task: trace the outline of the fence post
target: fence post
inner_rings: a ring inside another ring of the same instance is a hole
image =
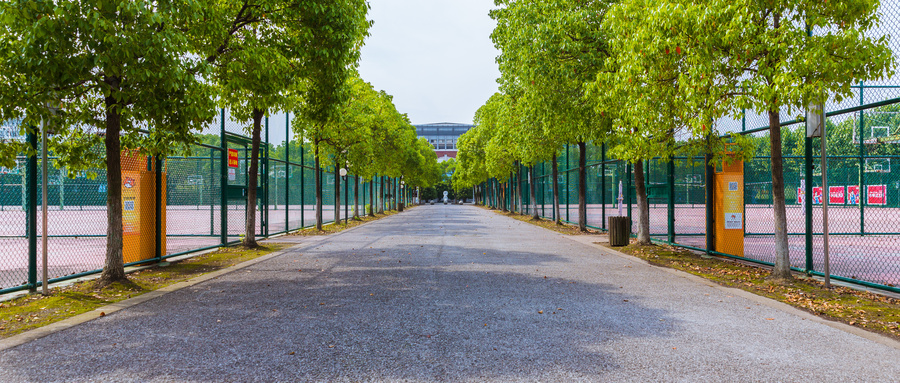
[[[209,183],[209,187],[208,189],[211,193],[212,189],[212,183],[216,175],[215,172],[215,160],[214,149],[210,148],[210,166]],[[210,236],[214,236],[214,203],[214,198],[209,198],[210,208]]]
[[[300,168],[301,172],[300,181],[300,189],[301,195],[300,208],[301,218],[300,229],[304,229],[305,225],[305,173],[304,152],[304,148],[301,140],[300,145]]]
[[[668,211],[667,217],[668,223],[668,242],[673,243],[675,242],[675,229],[674,231],[675,223],[675,195],[675,162],[674,158],[671,158],[668,163],[667,175],[668,191],[667,189],[668,205],[667,209]]]
[[[162,167],[164,162],[161,157],[157,154],[154,165],[155,167],[155,211],[155,247],[156,257],[158,261],[161,261],[164,254],[164,250],[162,246],[162,240],[165,235],[162,230],[162,216],[163,212],[162,207],[164,197],[162,194],[163,183],[162,174]]]
[[[286,136],[285,137],[285,229],[285,233],[290,232],[289,221],[289,214],[290,206],[289,202],[290,190],[290,175],[292,174],[290,170],[290,126],[290,113],[286,112],[285,116],[286,120],[285,129]],[[277,181],[277,171],[276,173],[276,183]]]
[[[566,149],[566,153],[565,157],[566,161],[566,166],[564,170],[565,174],[566,184],[565,191],[566,211],[565,215],[566,221],[570,222],[569,211],[569,187],[570,183],[569,168],[569,146],[567,143],[565,147]]]
[[[711,154],[706,154],[704,161],[706,173],[706,202],[705,206],[706,214],[706,222],[705,226],[706,232],[706,250],[707,254],[715,250],[714,207],[714,190],[715,168],[710,164],[711,158]]]
[[[26,205],[28,248],[28,281],[29,291],[33,293],[37,291],[37,229],[36,225],[37,221],[37,134],[34,130],[32,126],[27,136],[28,143],[33,153],[28,157],[26,165]]]
[[[221,109],[220,143],[221,147],[220,160],[220,197],[221,201],[220,216],[221,244],[224,245],[228,243],[227,222],[227,207],[228,201],[227,197],[228,175],[228,148],[225,131],[225,108]]]
[[[865,205],[868,198],[868,192],[866,188],[865,175],[865,150],[863,134],[864,122],[864,111],[859,112],[858,136],[859,144],[859,180],[860,208],[860,235],[865,236]],[[864,98],[863,94],[864,90],[864,84],[861,80],[860,85],[860,106],[864,105]],[[829,191],[823,190],[823,199]]]
[[[601,204],[601,227],[604,231],[607,229],[606,216],[606,181],[605,177],[606,171],[606,146],[605,142],[601,144],[601,170],[600,174],[601,186],[601,198],[600,196]]]
[[[263,169],[262,180],[263,189],[262,187],[263,198],[258,203],[261,221],[261,229],[265,238],[269,238],[269,213],[268,209],[269,203],[269,188],[270,184],[269,175],[270,167],[269,154],[269,117],[265,116],[265,131],[266,129],[263,154],[262,169]]]
[[[813,259],[813,228],[812,190],[812,175],[813,171],[812,154],[812,139],[808,137],[804,139],[804,173],[805,177],[803,209],[805,213],[805,249],[806,271],[808,275],[814,270]]]
[[[626,164],[626,191],[625,189],[627,211],[627,215],[630,227],[629,228],[629,234],[631,231],[631,227],[633,226],[632,213],[632,195],[631,191],[632,183],[632,171],[631,167],[632,165],[629,161]]]
[[[350,177],[349,174],[343,179],[345,180],[342,180],[344,184],[344,206],[345,212],[344,217],[345,225],[348,224],[348,215],[349,211],[348,206],[349,199],[348,198],[348,185]]]

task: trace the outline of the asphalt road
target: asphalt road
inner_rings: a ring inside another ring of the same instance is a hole
[[[181,290],[0,353],[0,382],[151,381],[638,381],[833,381],[900,382],[900,350],[749,300],[666,271],[603,252],[560,235],[471,206],[426,205],[323,239],[306,238],[285,254],[189,288]]]

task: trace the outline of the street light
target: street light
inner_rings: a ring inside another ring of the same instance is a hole
[[[348,224],[348,218],[347,216],[349,212],[347,204],[348,200],[348,196],[347,195],[348,191],[347,182],[347,175],[348,173],[346,168],[339,169],[339,174],[344,185],[344,194],[345,202],[344,200],[345,214],[345,225]],[[340,201],[337,202],[340,203]]]

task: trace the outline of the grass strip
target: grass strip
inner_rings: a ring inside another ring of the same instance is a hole
[[[28,295],[0,303],[0,339],[5,338],[81,314],[98,308],[206,274],[233,266],[242,262],[257,258],[289,246],[288,244],[268,243],[263,247],[252,249],[246,249],[239,246],[223,248],[213,252],[175,262],[165,263],[128,274],[128,281],[118,282],[101,289],[96,289],[94,280],[78,282],[67,286],[50,288],[51,295]]]
[[[501,215],[525,222],[567,235],[583,235],[600,234],[601,232],[592,228],[587,228],[586,232],[580,231],[577,225],[561,222],[557,223],[552,220],[541,218],[535,220],[532,216],[508,211],[504,212],[499,210],[493,209],[480,205],[476,205],[484,209],[489,210]]]
[[[340,223],[334,223],[323,225],[323,230],[317,230],[314,226],[290,233],[289,236],[313,236],[333,234],[344,230],[358,226],[367,222],[373,221],[399,213],[398,211],[386,211],[383,213],[377,213],[373,218],[367,215],[356,218],[352,217],[346,221],[342,219]],[[405,209],[409,209],[412,207],[405,207]]]

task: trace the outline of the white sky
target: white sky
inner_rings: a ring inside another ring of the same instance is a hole
[[[414,124],[442,122],[471,123],[475,112],[497,89],[496,79],[500,76],[494,59],[499,53],[493,46],[489,36],[496,24],[487,14],[494,6],[492,0],[370,0],[369,19],[374,21],[360,59],[359,70],[362,78],[376,88],[394,96],[393,102],[401,113],[407,113]]]

